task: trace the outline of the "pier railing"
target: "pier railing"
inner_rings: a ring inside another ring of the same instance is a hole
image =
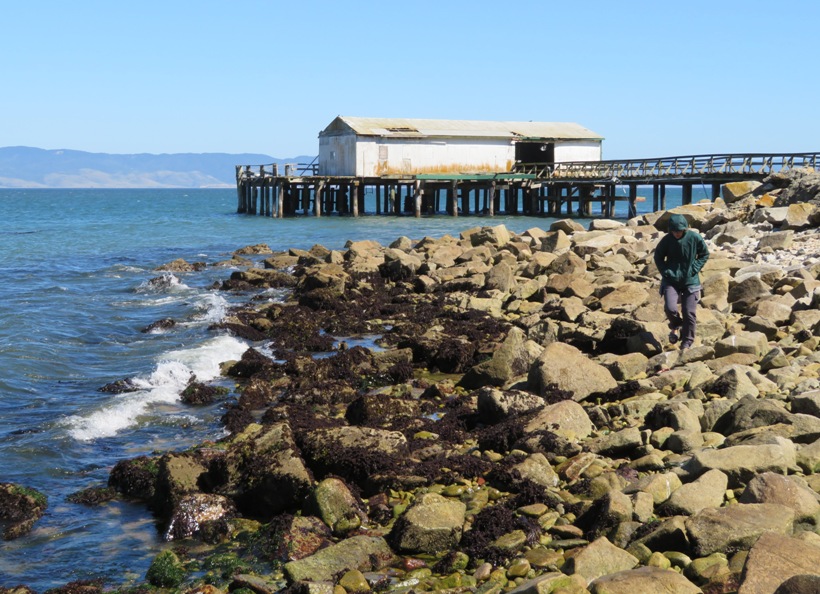
[[[766,176],[780,171],[803,167],[816,168],[820,162],[820,153],[790,153],[786,154],[745,154],[701,155],[643,159],[547,163],[517,163],[512,170],[516,173],[529,174],[545,180],[631,181],[678,180],[694,179],[701,180],[716,180],[738,178],[751,179]]]

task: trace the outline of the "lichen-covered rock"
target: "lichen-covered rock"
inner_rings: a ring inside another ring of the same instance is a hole
[[[392,563],[395,559],[395,555],[383,538],[374,536],[355,535],[338,543],[319,550],[312,555],[299,560],[289,562],[284,565],[285,574],[290,582],[309,581],[313,582],[332,581],[341,573],[354,569],[358,569],[362,571],[374,571],[382,568]]]

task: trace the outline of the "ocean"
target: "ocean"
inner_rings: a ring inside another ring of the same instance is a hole
[[[240,357],[249,344],[211,328],[234,304],[249,298],[221,293],[212,285],[229,277],[232,269],[210,265],[230,258],[233,250],[265,242],[274,251],[323,245],[340,251],[348,240],[375,240],[385,245],[402,236],[417,239],[457,233],[476,226],[504,225],[515,233],[534,227],[547,228],[554,219],[518,216],[412,217],[363,216],[357,219],[336,216],[278,219],[236,214],[237,200],[234,189],[25,190],[0,188],[0,479],[41,490],[48,498],[48,509],[29,534],[13,541],[0,541],[0,588],[25,584],[40,592],[76,580],[101,578],[110,587],[142,580],[153,557],[165,547],[150,512],[140,504],[112,502],[93,508],[69,502],[68,496],[84,488],[104,485],[115,462],[158,451],[180,449],[225,435],[219,423],[224,404],[201,407],[185,406],[178,397],[191,375],[232,389],[232,384],[219,376],[219,363]],[[177,258],[210,264],[199,273],[159,273],[156,268]],[[123,395],[99,390],[107,384],[128,378],[140,389]],[[148,325],[168,317],[178,323],[165,332],[142,332]],[[679,190],[668,188],[667,208],[680,204]],[[645,188],[646,201],[638,204],[639,214],[651,210],[651,189]],[[626,217],[626,205],[619,202],[616,217]]]

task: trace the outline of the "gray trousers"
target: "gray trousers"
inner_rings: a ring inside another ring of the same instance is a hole
[[[664,301],[664,311],[668,320],[670,329],[675,330],[681,328],[681,346],[691,346],[695,338],[697,320],[696,315],[697,305],[701,298],[701,286],[688,287],[682,290],[678,289],[673,286],[662,283],[661,290]],[[680,305],[681,313],[677,312]]]

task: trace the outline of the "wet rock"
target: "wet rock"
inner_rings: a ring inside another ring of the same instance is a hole
[[[0,483],[0,521],[3,525],[3,540],[12,540],[29,533],[34,524],[43,514],[47,507],[47,497],[37,490],[14,483]]]
[[[181,497],[171,516],[165,535],[165,540],[183,539],[197,535],[206,523],[213,524],[221,520],[225,520],[234,516],[236,512],[235,506],[231,500],[219,495],[195,493]]]
[[[211,491],[231,497],[236,503],[241,512],[259,518],[268,518],[287,510],[300,508],[311,490],[313,482],[312,476],[300,455],[288,422],[279,422],[264,427],[252,424],[228,441],[226,453],[217,456],[210,462],[207,474],[202,477],[202,481]]]

